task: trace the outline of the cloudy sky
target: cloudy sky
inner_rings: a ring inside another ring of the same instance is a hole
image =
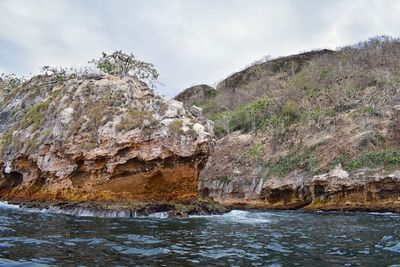
[[[0,72],[10,72],[26,75],[38,72],[43,65],[76,67],[85,65],[87,61],[98,56],[103,51],[110,52],[121,49],[127,52],[132,52],[141,59],[154,63],[160,73],[160,79],[164,86],[157,88],[158,93],[173,96],[184,88],[200,83],[214,84],[229,74],[266,55],[275,57],[318,48],[334,48],[383,34],[396,37],[400,36],[400,1],[382,0],[334,0],[328,1],[310,0],[158,0],[28,0],[0,0]]]

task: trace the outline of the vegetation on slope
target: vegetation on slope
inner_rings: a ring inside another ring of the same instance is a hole
[[[116,88],[107,88],[105,92],[101,86],[94,86],[97,80],[102,79],[107,74],[123,78],[128,76],[133,79],[134,85],[139,87],[147,83],[150,87],[157,83],[158,73],[152,64],[139,60],[132,54],[126,54],[121,51],[117,51],[109,55],[105,53],[98,59],[89,61],[94,64],[95,68],[76,69],[60,68],[47,66],[43,67],[40,74],[29,79],[18,77],[14,74],[1,74],[0,79],[0,158],[11,151],[18,151],[23,148],[25,152],[31,152],[37,149],[40,144],[55,138],[65,140],[80,132],[90,132],[91,134],[88,146],[94,146],[97,138],[97,129],[119,116],[122,116],[116,128],[120,131],[130,130],[137,127],[144,128],[154,124],[151,114],[140,109],[147,103],[139,103],[135,106],[127,105],[135,101],[125,101],[133,97],[126,85],[119,86],[115,83]],[[161,101],[152,106],[157,108]],[[147,120],[149,124],[143,123]]]
[[[283,177],[296,170],[311,174],[325,171],[333,165],[341,163],[343,167],[349,170],[365,167],[390,169],[399,166],[397,155],[400,142],[395,140],[400,136],[396,133],[395,112],[393,108],[400,102],[400,40],[384,36],[379,36],[351,46],[340,48],[335,51],[325,50],[315,51],[258,63],[228,77],[218,85],[215,96],[202,106],[206,116],[215,122],[215,133],[221,138],[235,131],[264,136],[263,153],[259,153],[257,163],[262,168],[262,176],[266,178],[274,176]],[[329,138],[321,144],[302,142],[309,136]],[[345,132],[346,128],[353,128],[353,135],[362,137],[351,138],[351,134]],[[349,135],[348,140],[342,140],[340,134]],[[382,127],[389,127],[388,132]],[[385,122],[391,124],[383,126]]]

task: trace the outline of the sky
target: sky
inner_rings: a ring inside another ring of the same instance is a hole
[[[312,0],[130,0],[0,0],[0,73],[13,73],[28,76],[39,72],[40,68],[46,65],[68,67],[76,67],[85,66],[89,60],[98,57],[102,51],[109,53],[119,49],[134,54],[140,59],[155,64],[160,74],[159,80],[162,84],[155,90],[160,94],[172,97],[184,89],[193,85],[204,83],[214,85],[224,78],[266,55],[274,57],[289,55],[314,49],[335,48],[351,44],[379,35],[400,36],[400,1],[392,0],[332,0],[328,1]]]

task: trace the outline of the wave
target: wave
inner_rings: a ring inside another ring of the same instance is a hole
[[[61,214],[82,217],[91,217],[114,218],[144,218],[165,219],[170,218],[169,212],[158,212],[152,213],[147,215],[139,214],[133,210],[128,209],[124,210],[116,210],[96,208],[84,207],[70,207],[66,208],[55,206],[51,206],[44,208],[40,208],[28,207],[21,205],[10,204],[6,201],[0,201],[0,210],[3,209],[10,210],[8,209],[19,210],[25,212],[41,213],[54,214]]]
[[[396,217],[400,216],[400,214],[399,213],[389,212],[370,212],[369,214],[373,215],[384,216]]]
[[[46,266],[50,266],[52,265],[41,264],[30,261],[16,261],[8,259],[0,258],[0,267],[38,267]]]
[[[46,213],[55,214],[63,214],[75,216],[86,217],[96,217],[119,218],[124,218],[139,217],[136,213],[129,210],[117,211],[119,210],[106,210],[96,209],[96,210],[88,208],[81,207],[77,207],[65,209],[54,206],[51,206],[47,208],[39,208],[25,207],[22,205],[10,204],[6,201],[0,201],[0,209],[4,209],[8,210],[11,209],[16,210],[20,210],[24,212]]]
[[[51,206],[47,208],[39,208],[25,207],[22,205],[10,204],[6,201],[0,201],[0,209],[5,209],[20,210],[24,212],[46,213],[53,214],[62,214],[81,217],[94,217],[117,218],[142,218],[165,219],[169,217],[167,212],[159,212],[150,214],[146,216],[139,215],[135,212],[130,210],[108,210],[94,209],[79,207],[70,208],[66,209],[54,206]],[[221,215],[192,215],[188,218],[215,218],[222,221],[252,224],[259,223],[267,223],[271,221],[268,217],[269,213],[261,212],[263,213],[250,212],[242,210],[233,210],[229,212]]]
[[[19,209],[21,208],[20,205],[10,204],[6,201],[0,201],[0,209]]]
[[[40,208],[26,207],[23,205],[10,204],[6,201],[0,201],[0,209],[6,209],[19,210],[25,212],[45,213],[52,214],[62,214],[81,217],[93,217],[116,218],[142,218],[165,219],[169,218],[168,212],[158,212],[147,215],[147,216],[139,214],[131,210],[112,210],[81,207],[62,208],[55,206],[51,206],[47,208]],[[241,210],[233,210],[229,212],[221,215],[190,215],[189,218],[202,218],[215,219],[229,222],[233,222],[249,224],[266,223],[271,222],[271,218],[274,214],[267,212],[252,212]]]
[[[230,223],[232,222],[237,223],[252,224],[269,223],[272,221],[270,217],[272,213],[266,212],[252,212],[241,210],[233,210],[229,212],[221,215],[193,215],[188,217],[193,218],[200,218],[215,219],[229,222]]]

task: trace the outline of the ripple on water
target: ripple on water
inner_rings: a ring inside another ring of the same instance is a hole
[[[375,247],[381,249],[397,253],[400,253],[400,241],[396,240],[393,235],[389,235],[387,236],[383,236],[381,240]]]
[[[239,258],[241,258],[245,256],[246,252],[245,250],[236,248],[226,248],[224,249],[209,249],[205,251],[200,253],[200,255],[205,257],[214,259],[218,259],[226,257],[230,257],[235,256]]]
[[[164,254],[166,254],[170,252],[170,250],[165,248],[159,247],[143,248],[137,247],[123,246],[120,244],[114,243],[108,244],[111,248],[123,254],[133,254],[145,256],[154,256]]]
[[[45,240],[41,240],[33,238],[21,237],[2,237],[1,236],[0,241],[5,241],[13,243],[17,243],[29,245],[38,245],[47,244],[51,244],[51,242]]]
[[[162,241],[152,236],[144,235],[129,234],[125,235],[117,235],[113,237],[120,239],[123,239],[140,243],[145,244],[152,244],[161,243]]]
[[[0,232],[15,232],[15,230],[11,228],[3,226],[0,226]]]
[[[66,239],[63,243],[64,245],[69,246],[76,246],[77,244],[84,243],[89,246],[94,246],[105,243],[107,241],[101,238],[73,238],[71,239]]]
[[[263,266],[293,266],[297,264],[301,266],[325,266],[327,262],[339,265],[363,266],[367,265],[384,266],[399,262],[400,257],[399,222],[400,217],[384,216],[365,213],[326,213],[322,214],[295,212],[267,212],[233,211],[224,215],[196,217],[187,219],[169,219],[165,220],[157,218],[135,219],[120,219],[77,217],[62,215],[55,215],[51,217],[42,216],[38,213],[26,213],[20,209],[10,210],[2,209],[0,219],[0,257],[21,260],[5,264],[0,259],[0,266],[13,266],[41,264],[67,266],[76,264],[89,265],[131,265],[135,263],[151,264],[156,262],[171,266],[199,265],[240,266],[258,265]],[[6,229],[15,229],[15,233]],[[52,261],[51,256],[57,259]]]
[[[0,244],[0,248],[8,248],[16,246],[15,245],[8,242],[1,242]]]
[[[396,217],[400,217],[400,214],[399,213],[387,212],[370,212],[369,214],[373,215],[382,216]]]
[[[40,263],[36,263],[34,260],[30,261],[25,261],[23,260],[19,261],[15,261],[7,259],[4,259],[0,258],[0,267],[37,267],[48,266],[50,265]]]
[[[277,252],[286,253],[291,253],[294,251],[287,249],[289,248],[286,248],[282,245],[278,243],[274,242],[275,243],[271,243],[266,246],[269,249]]]

